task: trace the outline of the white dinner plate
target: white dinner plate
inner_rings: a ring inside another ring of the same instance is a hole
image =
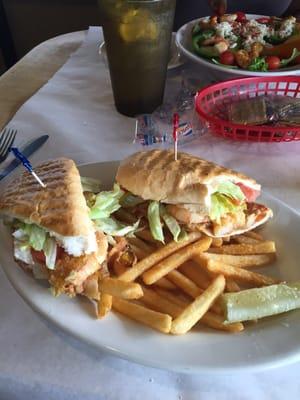
[[[299,65],[283,68],[276,70],[265,72],[259,72],[246,70],[238,68],[238,69],[227,68],[220,65],[217,65],[210,61],[206,59],[195,54],[192,48],[192,29],[196,22],[204,18],[198,18],[187,23],[181,27],[178,31],[176,35],[176,42],[179,49],[182,54],[195,63],[203,66],[214,72],[224,73],[227,77],[227,78],[231,77],[254,76],[276,76],[299,75],[300,71]],[[256,19],[264,16],[261,15],[247,14],[247,19]]]
[[[46,287],[23,272],[12,259],[10,234],[5,226],[0,223],[0,263],[12,285],[28,304],[37,312],[65,331],[100,350],[106,350],[116,355],[143,364],[183,372],[230,372],[244,370],[256,371],[280,366],[300,360],[300,310],[295,311],[262,320],[248,325],[244,332],[236,334],[230,334],[200,327],[183,336],[166,335],[140,325],[112,312],[102,320],[96,320],[93,305],[83,298],[71,299],[64,296],[54,298]],[[274,218],[264,227],[264,236],[277,242],[278,262],[261,270],[288,281],[300,280],[299,254],[300,248],[299,232],[300,228],[300,215],[278,200],[268,195],[262,195],[262,201],[274,210]],[[86,165],[79,168],[82,176],[101,178],[104,189],[111,188],[118,163],[113,162]]]

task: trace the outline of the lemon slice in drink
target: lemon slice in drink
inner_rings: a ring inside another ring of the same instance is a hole
[[[151,17],[149,12],[147,10],[133,9],[127,12],[123,17],[119,29],[120,34],[123,40],[127,42],[134,42],[140,40],[155,40],[158,35],[158,31],[157,26]]]
[[[273,285],[261,288],[256,288],[245,290],[235,293],[226,293],[221,298],[225,313],[226,322],[231,323],[257,319],[289,311],[300,307],[300,282],[296,282],[294,283]]]

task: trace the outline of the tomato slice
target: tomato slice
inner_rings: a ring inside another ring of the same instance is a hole
[[[31,249],[31,251],[32,257],[34,261],[40,264],[45,264],[46,262],[46,260],[45,255],[43,251],[37,251],[33,249]],[[64,251],[64,250],[62,247],[58,246],[57,247],[56,261],[63,257]]]
[[[32,257],[34,261],[41,264],[45,264],[45,255],[43,251],[39,251],[32,249],[31,250]]]
[[[246,198],[248,202],[254,202],[257,198],[259,196],[260,192],[259,190],[256,190],[247,186],[242,183],[236,183],[237,186],[239,186]]]

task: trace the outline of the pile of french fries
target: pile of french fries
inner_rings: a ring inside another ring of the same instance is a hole
[[[120,259],[109,267],[110,276],[101,277],[98,284],[100,294],[97,306],[97,313],[99,318],[105,317],[112,309],[132,319],[164,333],[179,334],[185,334],[194,327],[202,324],[215,329],[235,333],[244,330],[244,323],[224,323],[224,316],[219,296],[226,292],[235,292],[251,287],[258,287],[280,283],[277,279],[253,271],[253,269],[272,263],[276,256],[275,242],[267,241],[257,232],[250,232],[229,238],[219,239],[212,239],[199,232],[189,233],[185,241],[177,242],[169,239],[165,245],[153,239],[148,229],[137,231],[135,237],[127,238],[128,248],[131,253],[130,262],[124,256],[124,262]],[[120,216],[127,222],[131,217],[122,211]]]

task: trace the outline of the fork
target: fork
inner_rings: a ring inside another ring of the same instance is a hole
[[[7,157],[9,153],[11,147],[15,139],[17,133],[17,129],[6,128],[1,132],[0,137],[0,163],[2,163]]]

